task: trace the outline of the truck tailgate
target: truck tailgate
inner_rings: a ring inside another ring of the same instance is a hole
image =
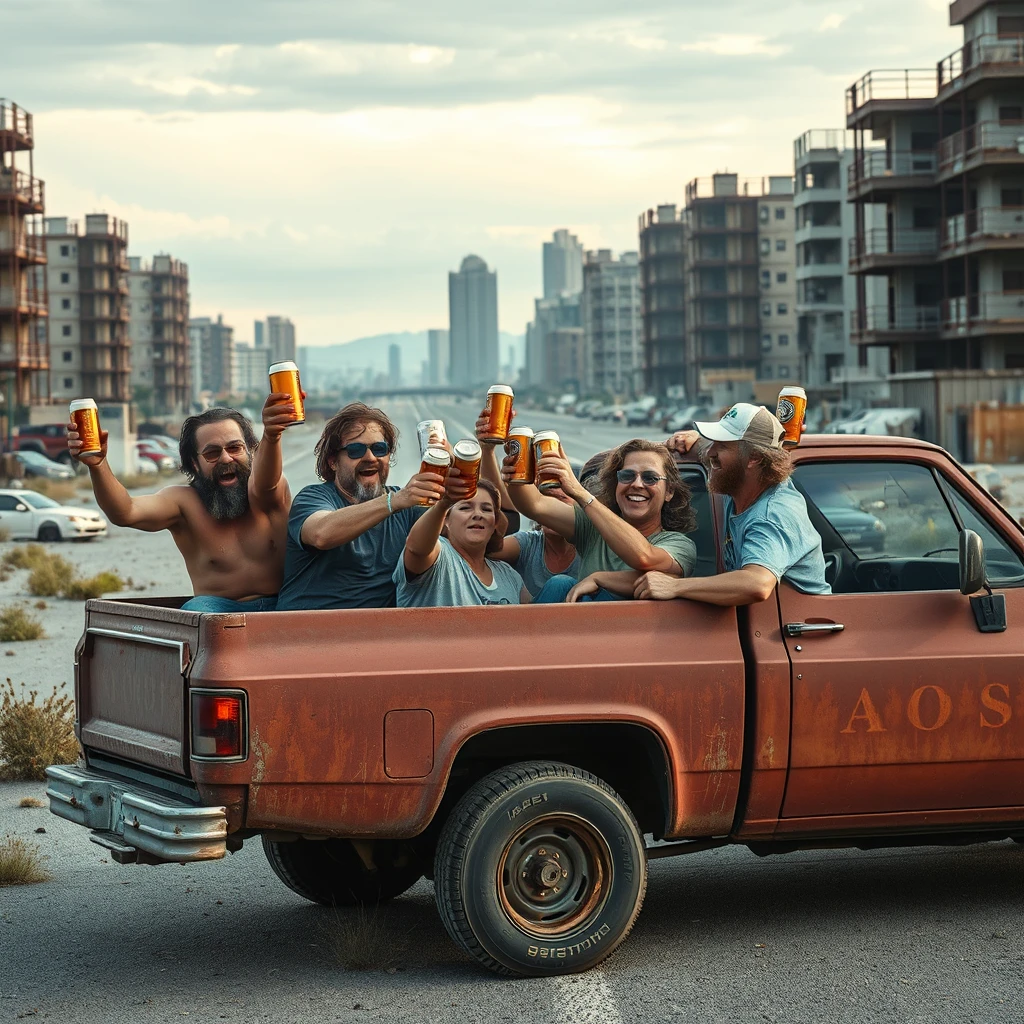
[[[197,647],[199,631],[199,614],[150,604],[90,600],[86,606],[86,629],[76,650],[75,679],[79,739],[88,752],[96,751],[179,775],[188,775],[186,704],[187,675]]]

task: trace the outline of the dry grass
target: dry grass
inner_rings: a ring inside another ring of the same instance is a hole
[[[379,907],[359,907],[341,912],[333,910],[333,917],[322,925],[321,943],[339,966],[351,971],[387,970],[398,966],[404,962],[409,942],[409,934],[397,934],[387,922],[385,912]]]
[[[78,756],[78,748],[73,729],[74,704],[72,698],[59,695],[55,686],[51,695],[38,704],[38,691],[30,691],[27,698],[23,695],[19,698],[11,681],[7,679],[0,705],[0,781],[44,781],[46,767],[55,764],[75,763]]]
[[[61,592],[63,597],[70,600],[86,600],[92,598],[98,598],[108,593],[116,593],[125,589],[125,583],[117,573],[110,571],[104,571],[90,578],[74,578]]]
[[[76,575],[74,568],[67,560],[58,555],[48,555],[46,561],[40,561],[32,571],[28,580],[29,593],[38,597],[52,597],[65,594],[74,584]]]
[[[47,560],[50,556],[44,547],[39,544],[31,543],[23,547],[19,546],[7,552],[2,559],[4,566],[15,569],[33,569]]]
[[[48,606],[46,600],[39,600],[34,603],[34,607],[38,610],[45,610]]]
[[[78,498],[76,481],[72,480],[55,481],[44,478],[33,477],[23,480],[26,489],[35,491],[61,503],[72,503]]]
[[[0,642],[14,642],[35,640],[45,637],[45,631],[38,619],[28,614],[24,606],[20,605],[10,605],[0,613]]]
[[[10,540],[10,531],[5,528],[0,527],[0,542],[5,542]]]
[[[23,809],[44,808],[46,805],[45,801],[35,797],[24,797],[18,802],[18,807]]]
[[[37,846],[27,843],[22,839],[6,835],[0,842],[0,887],[35,884],[47,881],[50,877],[42,864],[42,857]]]
[[[29,544],[23,547],[17,547],[7,552],[0,563],[5,571],[13,569],[27,569],[31,571],[27,584],[29,593],[37,597],[63,597],[70,600],[84,600],[101,596],[107,593],[116,593],[125,589],[125,583],[116,571],[106,570],[92,577],[80,577],[72,564],[60,555],[50,553],[40,544]],[[38,601],[35,607],[46,609],[46,601]]]

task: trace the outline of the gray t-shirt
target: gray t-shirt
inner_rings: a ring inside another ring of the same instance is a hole
[[[535,598],[548,580],[554,575],[544,562],[544,536],[541,530],[518,531],[510,539],[519,543],[521,553],[519,558],[513,565],[522,577],[528,591]],[[568,567],[561,573],[579,579],[581,560],[578,552]]]
[[[519,605],[524,579],[507,564],[488,559],[487,563],[493,574],[493,583],[489,588],[481,582],[467,562],[458,554],[447,539],[442,537],[440,541],[440,552],[434,564],[424,573],[411,578],[405,567],[404,559],[400,557],[393,574],[399,607],[456,607],[486,605]]]
[[[300,539],[303,524],[310,515],[320,510],[333,511],[351,504],[330,481],[305,487],[295,496],[289,518],[283,583],[278,598],[277,610],[393,607],[395,603],[395,589],[392,576],[396,562],[401,558],[409,531],[425,507],[415,507],[398,511],[346,544],[324,551],[305,546]],[[395,494],[400,488],[388,487],[388,491]]]
[[[831,594],[831,589],[824,579],[825,567],[820,536],[811,524],[807,512],[805,499],[790,481],[786,481],[765,491],[747,510],[737,516],[732,498],[725,498],[726,534],[724,549],[724,564],[727,572],[751,565],[762,566],[800,591],[812,594]]]
[[[634,571],[609,546],[582,508],[577,505],[575,509],[575,545],[581,557],[581,564],[579,576],[581,580],[596,572],[623,572]],[[684,577],[691,577],[696,561],[696,550],[694,542],[686,535],[677,531],[660,531],[646,538],[650,545],[666,550],[683,570]]]

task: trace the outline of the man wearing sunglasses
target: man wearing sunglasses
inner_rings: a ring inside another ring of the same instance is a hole
[[[382,410],[352,402],[328,421],[315,449],[317,473],[323,482],[303,488],[296,497],[289,517],[284,579],[278,601],[278,610],[374,607],[391,607],[397,603],[393,573],[402,554],[409,531],[420,514],[445,494],[445,479],[438,473],[417,474],[402,488],[387,485],[391,459],[399,437],[395,426]]]
[[[725,497],[726,536],[724,546],[725,573],[706,578],[680,579],[649,571],[635,583],[635,598],[662,600],[684,598],[727,607],[745,606],[769,599],[782,580],[805,593],[826,594],[831,592],[826,581],[821,539],[808,518],[805,500],[789,479],[793,462],[783,447],[784,426],[765,408],[739,402],[716,423],[697,422],[697,430],[677,433],[668,442],[669,447],[685,453],[695,446],[709,470],[709,487]]]
[[[195,596],[182,607],[186,611],[217,612],[273,610],[281,581],[290,493],[282,472],[281,436],[295,413],[289,395],[270,394],[263,409],[264,435],[258,445],[250,421],[235,409],[215,408],[184,420],[179,445],[181,468],[190,485],[170,485],[155,493],[133,497],[114,476],[106,460],[107,432],[101,432],[101,454],[80,458],[89,469],[97,503],[113,524],[150,532],[169,530],[186,563]],[[77,460],[83,444],[72,421],[67,430],[69,453]]]

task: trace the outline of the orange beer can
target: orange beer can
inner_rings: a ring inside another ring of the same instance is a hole
[[[280,393],[289,395],[296,411],[290,425],[305,423],[304,406],[298,368],[294,361],[280,361],[270,365],[269,369],[270,389],[271,393]]]
[[[539,469],[539,464],[543,455],[554,452],[559,454],[560,448],[560,440],[558,434],[554,431],[548,430],[537,432],[534,436],[533,448],[538,472],[537,485],[542,492],[558,488],[561,484],[558,478],[545,473]]]
[[[462,479],[471,480],[471,490],[466,496],[467,498],[475,496],[480,472],[482,452],[481,445],[474,439],[463,439],[455,443],[453,449],[452,468],[458,469]]]
[[[534,432],[530,427],[519,426],[511,428],[504,448],[506,455],[516,459],[512,477],[508,480],[508,484],[529,484],[534,482],[536,473],[533,447],[534,437]]]
[[[99,455],[102,451],[99,420],[96,402],[92,399],[79,399],[71,402],[69,407],[71,418],[74,422],[82,444],[79,456]]]
[[[794,386],[786,386],[780,392],[778,400],[776,416],[785,429],[783,440],[783,446],[795,446],[800,443],[807,404],[807,397],[804,389]]]
[[[492,442],[505,442],[508,437],[511,423],[514,397],[514,392],[511,387],[504,385],[493,385],[488,389],[484,412],[488,418],[487,434],[481,440]]]
[[[435,473],[445,477],[451,464],[451,456],[446,449],[436,446],[426,447],[423,454],[419,473]],[[424,499],[417,503],[422,506],[433,506],[437,500]]]

